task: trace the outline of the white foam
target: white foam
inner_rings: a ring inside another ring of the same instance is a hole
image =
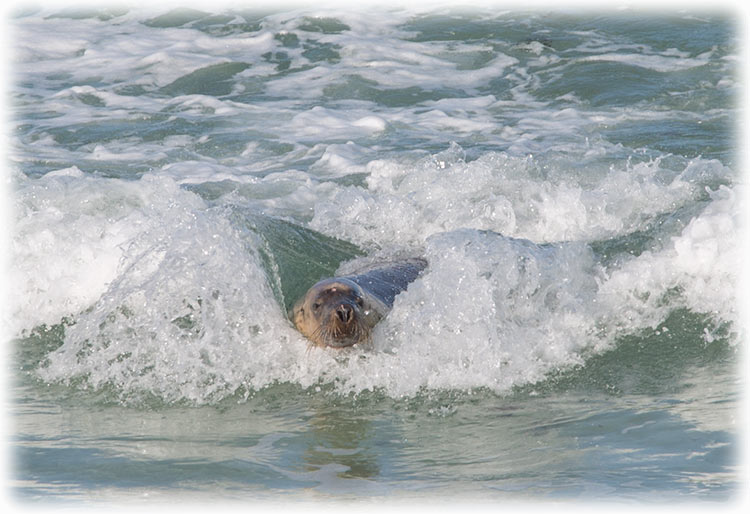
[[[152,28],[142,24],[140,18],[147,14],[143,9],[118,18],[118,23],[101,23],[96,19],[78,20],[63,18],[28,17],[15,27],[16,45],[14,57],[17,62],[34,62],[32,74],[43,77],[59,70],[61,66],[75,81],[84,82],[97,72],[92,70],[106,70],[108,77],[116,82],[151,84],[162,87],[187,74],[204,67],[233,60],[244,62],[262,62],[259,56],[274,48],[273,34],[265,31],[254,34],[230,35],[216,38],[198,30],[186,28]],[[139,70],[138,77],[133,77],[133,70]]]
[[[251,184],[259,182],[258,178],[250,174],[247,169],[224,165],[219,163],[208,161],[198,161],[186,160],[180,162],[170,163],[163,166],[159,171],[160,175],[168,176],[180,184],[200,184],[208,182],[212,182],[231,181],[238,184]]]
[[[619,327],[626,332],[658,325],[671,310],[681,307],[713,316],[716,321],[732,322],[734,331],[741,333],[737,284],[740,278],[741,260],[741,247],[736,243],[741,233],[739,192],[723,186],[710,194],[712,201],[664,248],[656,252],[647,251],[611,272],[600,293],[600,303],[607,306],[610,327]]]
[[[110,148],[106,145],[99,144],[94,146],[93,150],[91,151],[90,158],[96,161],[104,160],[111,161],[141,161],[145,157],[156,160],[164,159],[168,156],[164,151],[157,151],[154,153],[146,153],[145,156],[142,149],[131,151],[123,151]]]
[[[11,249],[11,273],[9,277],[11,289],[15,291],[9,320],[12,332],[33,328],[38,325],[59,323],[63,317],[77,314],[98,299],[108,284],[118,276],[123,255],[123,245],[159,218],[154,218],[149,222],[147,211],[167,208],[167,197],[180,195],[174,184],[160,179],[148,178],[140,182],[129,182],[85,176],[76,167],[52,172],[39,180],[23,180],[16,191],[14,232]]]
[[[580,62],[615,62],[648,69],[660,72],[667,72],[680,71],[705,65],[709,62],[710,54],[706,55],[701,55],[694,58],[689,58],[683,55],[675,56],[670,53],[670,55],[645,55],[642,53],[602,53],[595,56],[588,56],[578,59]]]
[[[333,176],[344,176],[356,173],[364,173],[366,170],[366,163],[372,151],[362,147],[350,141],[345,144],[336,144],[326,145],[323,153],[320,157],[314,164],[310,166],[309,171],[316,175],[322,174]]]
[[[294,116],[289,125],[289,129],[295,132],[298,138],[305,139],[315,138],[348,137],[355,135],[368,135],[382,131],[386,128],[386,122],[380,118],[371,115],[366,111],[359,111],[352,109],[344,111],[334,111],[320,106],[316,106],[308,111],[300,113]]]
[[[690,200],[700,192],[700,183],[727,170],[717,162],[699,159],[689,162],[683,170],[664,169],[660,160],[634,164],[623,163],[622,168],[574,171],[576,164],[560,160],[542,167],[531,157],[519,158],[503,153],[489,152],[470,162],[466,162],[462,148],[454,144],[449,150],[414,163],[411,159],[401,163],[391,160],[376,160],[368,164],[367,189],[352,187],[340,189],[335,196],[317,204],[311,225],[318,230],[341,236],[368,247],[382,247],[395,242],[404,245],[419,244],[427,235],[464,228],[484,229],[541,242],[602,239],[637,230],[657,213],[668,212]]]
[[[166,401],[189,400],[201,403],[220,399],[243,386],[249,389],[280,379],[293,367],[294,348],[304,352],[306,345],[285,319],[258,258],[259,241],[233,227],[221,209],[208,209],[197,196],[181,190],[168,178],[147,176],[137,183],[84,178],[80,184],[57,184],[43,179],[34,190],[42,191],[44,186],[67,187],[69,202],[71,189],[82,188],[88,201],[97,195],[108,204],[120,204],[122,208],[61,216],[57,224],[49,220],[57,209],[47,206],[43,222],[49,229],[19,232],[19,237],[34,232],[40,234],[30,242],[25,237],[15,242],[25,250],[24,257],[34,254],[37,258],[16,273],[34,283],[26,285],[23,304],[15,307],[19,322],[27,326],[73,313],[75,324],[66,328],[64,345],[50,357],[38,373],[46,380],[63,382],[83,378],[87,387],[114,387],[126,401],[135,401],[143,395],[154,395]],[[56,190],[49,198],[63,198]],[[275,362],[267,373],[267,361]],[[60,249],[68,252],[59,258]]]

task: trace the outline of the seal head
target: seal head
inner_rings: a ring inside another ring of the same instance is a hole
[[[383,308],[354,281],[342,277],[323,280],[314,285],[294,306],[292,312],[292,320],[299,331],[315,345],[341,348],[369,342],[371,329],[383,315]]]

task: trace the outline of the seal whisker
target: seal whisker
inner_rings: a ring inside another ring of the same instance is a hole
[[[311,337],[313,341],[313,345],[320,345],[324,346],[327,345],[330,338],[330,328],[327,324],[323,324],[318,327],[313,333]]]

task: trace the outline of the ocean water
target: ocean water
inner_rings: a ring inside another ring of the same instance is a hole
[[[10,495],[24,505],[201,501],[354,501],[376,506],[384,500],[609,501],[658,505],[688,502],[727,504],[741,494],[741,348],[744,334],[738,302],[741,275],[742,199],[737,137],[741,95],[739,26],[731,12],[664,12],[456,8],[448,6],[284,7],[270,4],[259,7],[16,7],[6,21],[11,58],[9,176],[12,215],[4,324],[9,335]],[[312,348],[287,320],[287,309],[313,282],[369,260],[420,254],[430,263],[376,328],[370,346],[345,350]]]

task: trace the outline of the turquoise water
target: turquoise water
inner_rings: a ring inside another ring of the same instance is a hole
[[[741,184],[738,179],[739,30],[729,14],[540,11],[412,7],[305,9],[20,8],[6,21],[12,37],[11,140],[9,173],[14,214],[8,283],[15,293],[3,321],[10,335],[11,496],[24,505],[220,500],[302,501],[463,500],[611,500],[624,503],[729,502],[740,493],[741,328],[738,301]],[[379,258],[421,254],[430,264],[376,328],[370,346],[343,351],[310,348],[285,317],[289,306],[316,280]]]

